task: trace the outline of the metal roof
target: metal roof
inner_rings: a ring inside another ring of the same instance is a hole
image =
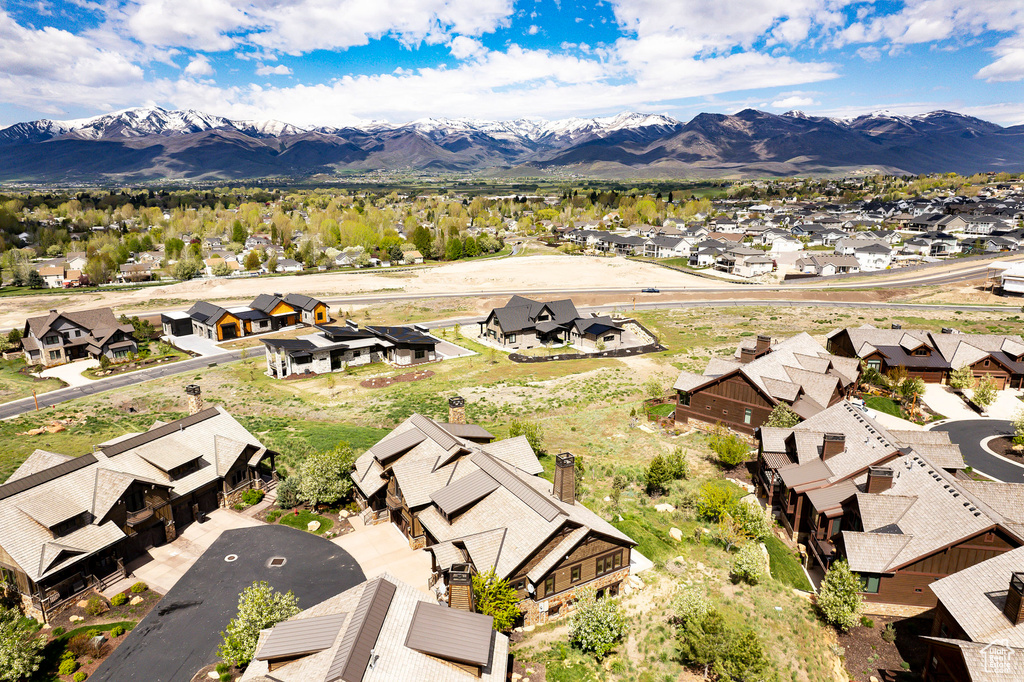
[[[820,460],[812,460],[809,462],[794,467],[779,470],[779,473],[785,485],[790,488],[817,481],[823,481],[832,476],[832,471],[824,461]]]
[[[105,455],[112,457],[136,448],[140,446],[219,415],[220,411],[215,407],[211,407],[189,416],[166,424],[137,435],[100,448]]]
[[[555,505],[492,457],[484,452],[475,452],[470,460],[536,512],[549,522],[563,512]]]
[[[258,660],[264,660],[310,654],[330,648],[335,642],[347,617],[346,613],[340,613],[286,621],[275,625],[255,657]]]
[[[382,441],[373,446],[371,450],[374,456],[380,461],[384,461],[407,451],[426,440],[427,436],[421,431],[415,429],[411,429],[400,434]]]
[[[481,426],[475,424],[439,423],[440,426],[455,437],[472,440],[475,439],[493,439],[493,435]]]
[[[368,665],[396,589],[394,584],[381,577],[367,585],[352,616],[352,621],[346,629],[344,636],[326,676],[325,682],[361,682]]]
[[[830,512],[841,508],[842,503],[858,493],[858,487],[848,480],[844,480],[835,485],[808,491],[807,496],[815,510],[821,513]]]
[[[7,498],[58,478],[93,464],[97,461],[94,455],[86,454],[31,475],[0,486],[0,500]]]
[[[445,514],[450,515],[477,501],[497,489],[499,483],[485,471],[477,470],[433,493],[430,498]]]
[[[493,617],[420,601],[416,606],[404,646],[417,651],[451,661],[484,667],[489,663],[494,643]]]

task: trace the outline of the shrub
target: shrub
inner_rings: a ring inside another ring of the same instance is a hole
[[[59,627],[54,628],[52,632],[53,637],[56,638],[61,636],[65,633],[65,629],[63,627],[57,626]]]
[[[861,603],[861,584],[859,578],[849,568],[848,563],[843,559],[833,564],[824,577],[817,601],[817,607],[824,621],[842,631],[846,631],[858,622]]]
[[[130,591],[134,594],[139,594],[146,591],[149,587],[143,582],[137,582],[131,586]]]
[[[342,444],[329,452],[310,454],[302,463],[299,470],[298,497],[313,507],[320,504],[333,504],[348,495],[352,486],[352,480],[349,474],[354,462],[354,454],[349,446]]]
[[[295,595],[290,591],[286,593],[275,592],[266,581],[254,583],[240,593],[237,616],[229,622],[226,631],[222,633],[223,642],[218,649],[218,654],[224,662],[240,667],[247,665],[254,655],[259,632],[295,615],[300,611]]]
[[[230,671],[230,667],[227,663],[221,662],[215,666],[215,669],[218,674],[222,674]]]
[[[254,489],[251,489],[244,491],[241,497],[243,503],[250,506],[257,504],[262,500],[265,494],[262,490]]]
[[[651,461],[645,471],[645,476],[646,490],[649,495],[660,494],[665,492],[671,477],[664,459],[661,455],[656,455]]]
[[[698,491],[695,504],[699,516],[709,521],[717,522],[727,515],[731,513],[736,505],[736,495],[731,486],[723,481],[713,480],[702,483]]]
[[[670,454],[665,457],[665,462],[672,480],[680,480],[689,478],[689,464],[685,452],[682,448],[677,447]]]
[[[92,596],[87,600],[87,604],[85,608],[86,613],[91,616],[97,616],[107,611],[109,607],[101,597],[97,596]]]
[[[530,446],[539,457],[545,453],[543,442],[543,432],[539,424],[530,421],[517,419],[512,419],[509,425],[509,430],[508,434],[509,438],[520,436],[525,436]]]
[[[118,625],[113,627],[110,631],[110,636],[115,638],[120,636],[125,633],[125,629],[122,625]]]
[[[91,649],[90,642],[90,635],[87,633],[81,633],[71,638],[67,644],[67,650],[71,651],[76,656],[81,656],[88,655]]]
[[[75,658],[67,658],[62,660],[58,668],[58,675],[65,676],[72,675],[79,668],[79,664]]]
[[[74,674],[73,678],[73,682],[83,682],[87,679],[88,675],[83,671],[79,671]]]
[[[996,395],[995,383],[987,376],[977,381],[972,396],[972,401],[977,405],[984,410],[995,401]]]
[[[219,678],[220,682],[230,682],[232,676],[230,672],[224,672],[219,674]]]
[[[575,610],[571,617],[569,627],[569,641],[572,646],[586,653],[591,653],[599,657],[607,655],[626,634],[626,619],[619,607],[618,600],[610,598],[596,600],[596,592],[592,587],[578,590]]]
[[[493,629],[500,632],[510,630],[521,613],[518,607],[518,591],[512,587],[508,580],[501,579],[496,574],[493,568],[484,573],[475,573],[472,577],[472,589],[477,612],[493,617]]]
[[[282,510],[279,509],[275,510],[269,511],[266,517],[266,521],[269,523],[275,523],[282,514]]]
[[[874,621],[866,616],[861,616],[860,623],[862,627],[870,628],[874,628]]]
[[[881,633],[881,637],[885,642],[890,643],[895,642],[897,635],[896,629],[892,623],[887,623],[884,627]]]
[[[759,540],[763,540],[772,534],[774,526],[774,520],[769,510],[753,504],[740,503],[736,505],[733,516],[743,529],[746,534],[752,538]]]
[[[698,585],[691,586],[681,587],[677,590],[672,603],[673,612],[677,621],[681,624],[696,620],[702,620],[713,607]]]
[[[975,380],[971,366],[965,365],[959,369],[951,372],[949,376],[949,384],[952,388],[961,390],[974,388]]]
[[[701,619],[693,619],[685,623],[678,632],[680,662],[692,667],[699,668],[721,682],[741,682],[770,679],[771,666],[762,642],[754,630],[749,628],[727,624],[717,611],[711,610]]]
[[[800,418],[787,403],[779,403],[773,409],[764,425],[769,427],[790,428],[796,425],[800,422]]]
[[[711,434],[708,438],[709,445],[720,461],[726,468],[734,468],[746,460],[750,451],[749,445],[741,438],[735,434],[728,433],[723,429],[716,429],[715,433]]]
[[[759,546],[751,541],[741,547],[733,563],[732,574],[736,580],[746,582],[751,585],[755,585],[764,580],[765,576],[764,556],[761,552]]]
[[[123,605],[128,602],[128,596],[124,593],[118,593],[111,598],[110,602],[111,606],[117,607]]]
[[[299,497],[299,474],[287,477],[279,483],[277,489],[277,505],[283,509],[290,509],[298,506],[300,502]]]

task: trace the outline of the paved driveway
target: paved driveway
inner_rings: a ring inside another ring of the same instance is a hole
[[[944,385],[929,383],[925,385],[925,392],[921,399],[931,410],[951,420],[971,420],[978,419],[979,415],[968,407],[961,397],[955,394]]]
[[[223,348],[219,347],[215,341],[193,334],[193,335],[163,337],[163,339],[178,348],[197,353],[203,357],[221,354],[227,351]]]
[[[337,538],[332,541],[348,552],[358,563],[367,577],[371,578],[385,571],[415,587],[429,594],[434,594],[426,585],[431,571],[430,555],[426,550],[411,550],[407,539],[393,524],[387,523],[364,527],[359,517],[351,517],[351,521],[356,530],[352,533]]]
[[[966,463],[979,472],[1001,481],[1017,483],[1024,483],[1024,468],[1006,459],[998,457],[984,448],[982,442],[994,436],[1013,435],[1013,427],[1011,422],[1002,420],[976,418],[972,420],[953,421],[939,424],[933,430],[945,431],[949,433],[950,440],[959,446]]]
[[[150,549],[147,553],[131,562],[127,567],[130,577],[112,585],[104,593],[108,598],[126,589],[136,582],[141,581],[162,594],[166,594],[182,576],[225,531],[262,525],[259,521],[231,510],[219,509],[210,513],[204,523],[190,523],[173,542]]]
[[[294,591],[300,608],[308,608],[362,582],[366,578],[351,556],[336,545],[313,534],[279,525],[261,525],[257,527],[225,531],[181,578],[161,601],[141,622],[90,678],[93,682],[189,682],[199,669],[217,661],[216,650],[221,640],[220,634],[237,611],[239,593],[255,581],[266,580],[276,591]],[[284,566],[271,568],[268,563],[274,557],[285,557]],[[234,562],[224,561],[229,554],[238,556]]]
[[[99,361],[93,358],[89,358],[53,367],[40,372],[40,376],[57,378],[63,381],[71,387],[85,385],[95,381],[82,375],[83,371],[100,365]]]

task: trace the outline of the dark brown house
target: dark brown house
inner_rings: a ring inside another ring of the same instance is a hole
[[[831,355],[808,334],[804,333],[774,344],[768,336],[760,336],[751,343],[741,345],[732,359],[713,358],[702,375],[682,371],[674,386],[677,393],[676,421],[713,425],[720,424],[741,433],[751,434],[766,421],[774,408],[781,403],[788,404],[801,418],[809,418],[850,395],[860,374],[856,360]]]

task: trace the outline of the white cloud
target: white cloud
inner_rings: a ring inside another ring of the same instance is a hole
[[[879,61],[881,57],[881,53],[878,48],[871,46],[866,46],[856,50],[856,55],[862,59],[869,62],[874,62]]]
[[[290,68],[284,65],[270,66],[260,63],[255,71],[256,75],[262,76],[275,75],[291,75],[292,71]]]
[[[214,70],[208,59],[205,55],[196,55],[188,64],[183,71],[184,75],[197,78],[205,76],[209,76],[214,74]]]
[[[802,107],[818,105],[819,103],[811,97],[793,94],[771,102],[770,107],[778,109],[793,109],[797,107]]]
[[[990,82],[1012,82],[1024,79],[1024,33],[1001,41],[992,51],[998,56],[997,60],[979,70],[975,77]]]
[[[452,56],[459,60],[464,60],[481,56],[487,52],[482,43],[478,40],[464,36],[457,36],[450,41],[449,46]]]
[[[530,25],[527,32],[530,35],[535,35],[540,32],[540,27],[534,24],[535,25]]]

